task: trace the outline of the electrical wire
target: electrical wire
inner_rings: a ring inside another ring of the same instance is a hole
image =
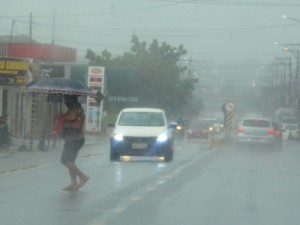
[[[215,0],[197,0],[192,3],[197,4],[214,5],[218,5],[243,6],[267,6],[265,7],[275,6],[296,7],[300,7],[300,3],[298,2],[282,2],[258,1],[243,1]],[[157,0],[160,2],[172,2],[174,3],[179,1],[173,0]]]

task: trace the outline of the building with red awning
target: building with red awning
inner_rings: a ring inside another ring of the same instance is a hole
[[[46,62],[75,63],[77,59],[77,52],[75,48],[72,48],[55,45],[49,44],[41,44],[33,43],[35,44],[25,43],[0,43],[0,57],[11,57],[24,58],[37,59]]]

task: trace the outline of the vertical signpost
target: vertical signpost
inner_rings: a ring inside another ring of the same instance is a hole
[[[225,136],[225,140],[228,140],[230,137],[230,133],[232,128],[233,118],[234,120],[234,115],[236,108],[235,103],[231,102],[227,102],[222,106],[222,110],[224,114],[224,120]]]
[[[103,110],[103,104],[101,104],[101,99],[102,101],[103,97],[102,93],[104,88],[105,74],[105,68],[103,67],[98,67],[92,66],[88,68],[88,85],[91,89],[94,94],[95,94],[96,98],[91,97],[87,96],[87,103],[86,116],[87,114],[86,123],[86,132],[92,134],[97,135],[98,138],[101,131],[102,114]]]

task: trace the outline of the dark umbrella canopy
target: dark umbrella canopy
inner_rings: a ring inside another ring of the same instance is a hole
[[[89,87],[88,87],[83,83],[79,81],[70,79],[62,78],[47,78],[47,79],[39,81],[36,83],[28,87],[28,90],[33,93],[57,94],[70,95],[72,95],[94,96],[95,94],[91,91]]]

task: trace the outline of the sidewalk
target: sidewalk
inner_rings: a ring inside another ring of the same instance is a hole
[[[23,140],[13,139],[11,147],[0,146],[0,175],[8,173],[32,168],[54,163],[59,163],[60,157],[63,147],[64,142],[61,140],[57,142],[55,147],[53,147],[53,143],[49,143],[49,149],[45,151],[40,151],[38,148],[39,141],[34,141],[32,151],[28,150],[30,144],[29,140],[25,140],[24,143],[28,151],[19,151],[21,146],[23,145]],[[97,145],[101,146],[101,145],[105,146],[109,142],[109,138],[105,136],[102,136],[98,138],[94,136],[86,136],[86,140],[85,144],[79,153],[79,157],[85,157],[102,154],[108,149],[104,148],[96,148]]]

